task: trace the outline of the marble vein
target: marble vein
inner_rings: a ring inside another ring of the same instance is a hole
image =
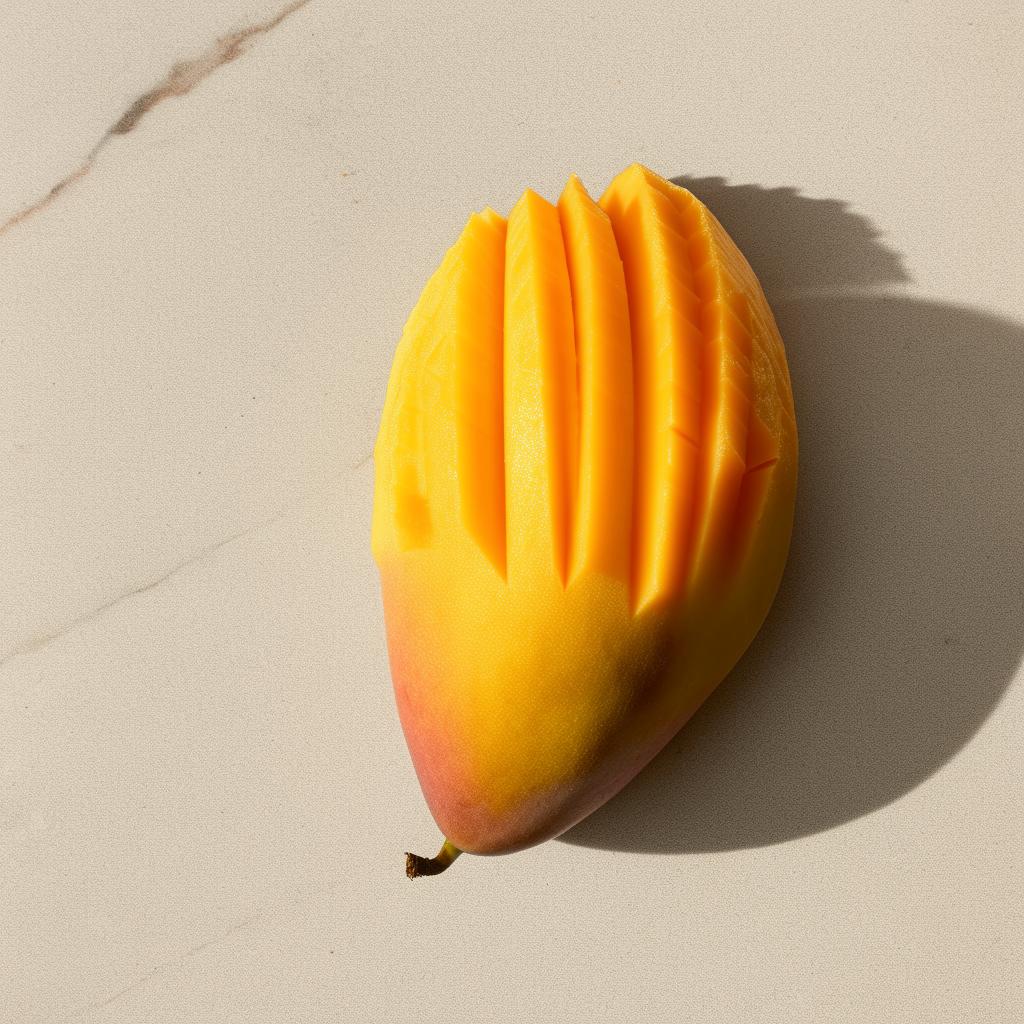
[[[178,955],[158,964],[111,995],[86,1006],[73,1017],[72,1021],[78,1021],[98,1010],[108,1007],[151,980],[181,966],[191,959],[230,940],[236,933],[271,920],[278,924],[288,920],[305,910],[312,899],[323,891],[323,886],[318,886],[304,894],[289,898],[269,908],[265,908],[239,921],[220,934],[188,948]]]
[[[166,99],[185,96],[221,67],[239,58],[249,50],[258,38],[267,34],[312,0],[295,0],[268,19],[220,37],[201,55],[193,59],[176,63],[159,83],[135,99],[102,136],[78,166],[54,185],[41,198],[17,211],[0,224],[0,236],[51,205],[73,184],[89,174],[103,150],[117,137],[129,134],[152,109]]]
[[[0,656],[0,669],[15,659],[42,649],[82,626],[129,600],[156,588],[192,565],[208,558],[222,548],[278,521],[288,514],[288,509],[269,518],[241,529],[184,559],[154,578],[120,593],[111,599],[68,622],[52,632],[31,638],[15,646]]]
[[[164,973],[170,968],[179,966],[191,958],[226,941],[238,932],[255,924],[263,917],[263,913],[257,913],[233,925],[225,932],[190,948],[177,957],[159,964],[146,973],[133,980],[130,984],[98,1002],[86,1006],[74,1019],[78,1020],[93,1012],[109,1006],[154,978]]]

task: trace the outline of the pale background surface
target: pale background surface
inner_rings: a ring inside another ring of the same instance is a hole
[[[1024,546],[1024,333],[1021,74],[1024,22],[1018,3],[687,3],[608,12],[602,6],[417,4],[414,11],[313,0],[265,32],[223,40],[282,12],[273,2],[12,2],[0,14],[0,222],[47,195],[179,61],[198,61],[171,82],[196,85],[109,136],[86,171],[42,209],[0,233],[0,552],[0,1018],[28,1022],[414,1021],[1015,1022],[1024,1018],[1024,785]],[[618,800],[566,838],[507,859],[464,858],[444,877],[411,884],[402,874],[401,851],[432,852],[438,836],[417,788],[392,707],[375,571],[368,550],[373,438],[393,346],[420,287],[473,208],[508,209],[526,185],[554,199],[573,170],[596,192],[631,160],[694,182],[761,272],[788,344],[802,431],[802,487],[792,563],[777,608],[749,657],[668,752]]]

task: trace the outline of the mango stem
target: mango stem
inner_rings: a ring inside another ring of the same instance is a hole
[[[460,855],[462,851],[449,842],[446,838],[439,852],[434,858],[427,858],[411,853],[406,852],[406,874],[408,878],[415,878],[423,876],[436,875],[445,871]]]

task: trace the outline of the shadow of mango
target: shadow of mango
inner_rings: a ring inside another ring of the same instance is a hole
[[[962,749],[996,705],[1020,663],[1024,637],[1024,327],[977,311],[895,294],[863,294],[865,286],[894,286],[908,280],[899,255],[883,246],[871,225],[840,202],[808,199],[791,190],[727,185],[719,179],[675,179],[706,201],[743,249],[764,283],[788,349],[801,434],[801,475],[791,559],[776,604],[760,634],[737,668],[658,758],[624,792],[561,838],[590,847],[669,853],[764,846],[828,829],[889,804],[930,777]]]

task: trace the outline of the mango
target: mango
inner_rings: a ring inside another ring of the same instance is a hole
[[[506,219],[489,209],[473,215],[424,288],[397,346],[376,444],[372,549],[380,571],[388,650],[399,717],[423,793],[445,840],[436,858],[407,855],[409,875],[438,873],[464,851],[482,855],[513,852],[559,835],[613,796],[661,750],[735,664],[761,626],[780,583],[791,535],[797,476],[797,428],[783,340],[755,274],[713,214],[691,194],[637,164],[616,176],[598,203],[573,176],[555,206],[528,189]]]

